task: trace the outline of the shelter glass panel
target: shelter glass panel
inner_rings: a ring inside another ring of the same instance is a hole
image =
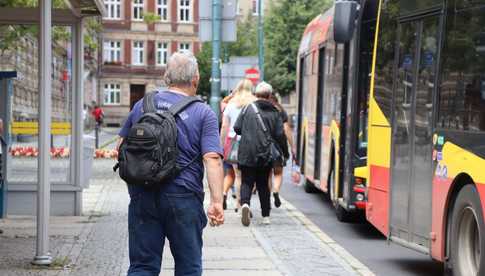
[[[10,185],[31,185],[37,182],[38,161],[39,105],[39,51],[38,26],[12,25],[1,25],[0,30],[0,35],[4,38],[0,55],[1,64],[0,71],[17,71],[17,78],[12,81],[12,94],[0,97],[0,104],[9,103],[8,112],[3,119],[5,126],[2,136],[7,137],[6,141],[8,150],[3,153],[8,154],[7,167],[7,180]],[[53,184],[65,184],[69,182],[70,167],[72,103],[71,98],[73,92],[72,69],[73,64],[72,37],[72,28],[65,26],[53,26],[52,35],[52,55],[51,74],[52,78],[51,101],[52,120],[50,149],[51,159],[51,180]],[[53,190],[57,189],[53,185]]]

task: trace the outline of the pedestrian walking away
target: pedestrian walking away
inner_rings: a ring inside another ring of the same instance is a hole
[[[225,162],[232,164],[235,177],[235,181],[234,181],[236,192],[236,212],[240,206],[240,197],[241,175],[238,165],[238,152],[240,136],[238,136],[234,130],[234,126],[243,108],[257,99],[252,95],[253,85],[251,81],[247,79],[244,79],[239,82],[233,92],[233,97],[226,106],[224,111],[221,129],[221,143],[224,147],[224,158]],[[226,205],[227,193],[232,186],[230,182],[227,182],[227,186],[224,186],[224,205]]]
[[[224,160],[223,165],[224,163],[224,190],[223,209],[226,210],[227,208],[227,191],[225,187],[233,187],[232,192],[233,190],[232,196],[235,200],[237,198],[236,193],[234,188],[235,174],[232,164],[229,163]],[[220,112],[223,116],[224,111],[229,102],[233,97],[234,95],[231,90],[231,93],[222,99],[220,105]],[[221,121],[221,125],[222,127],[222,123]]]
[[[252,194],[252,187],[256,184],[261,206],[261,210],[264,224],[270,224],[269,218],[271,206],[270,201],[270,190],[268,184],[268,180],[271,170],[275,165],[284,163],[289,156],[287,142],[283,127],[283,122],[279,112],[269,100],[272,93],[272,87],[268,83],[262,82],[256,88],[255,94],[258,100],[248,106],[242,111],[235,124],[234,129],[237,134],[241,136],[238,154],[238,160],[241,171],[242,184],[241,187],[241,221],[244,226],[249,226],[251,221],[250,202]]]
[[[271,173],[269,179],[269,183],[270,191],[272,188],[275,208],[279,208],[281,206],[281,202],[279,194],[283,180],[283,169],[286,164],[276,164]],[[271,103],[278,109],[280,115],[283,122],[285,136],[286,136],[288,143],[292,152],[292,158],[296,157],[293,151],[294,147],[293,142],[293,135],[289,121],[288,114],[280,103],[276,95],[272,94],[270,98]]]
[[[169,241],[170,249],[175,261],[175,275],[192,276],[202,276],[202,232],[208,222],[214,227],[224,223],[222,200],[223,179],[222,156],[217,116],[207,105],[195,97],[199,79],[199,72],[196,58],[189,51],[181,50],[172,55],[168,60],[165,77],[169,89],[146,94],[144,98],[135,104],[119,134],[122,140],[120,147],[119,162],[120,176],[127,182],[130,199],[128,215],[130,265],[128,271],[128,276],[149,275],[159,275],[160,271],[165,238]],[[210,203],[206,215],[203,205],[204,193],[203,182],[204,168],[205,166],[210,193]],[[154,143],[150,140],[152,136],[163,137]],[[173,139],[175,147],[169,147]]]

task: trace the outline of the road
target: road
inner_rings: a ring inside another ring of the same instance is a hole
[[[422,254],[394,244],[388,244],[384,236],[379,233],[373,226],[367,223],[342,223],[337,220],[332,206],[326,198],[324,194],[308,194],[304,192],[303,187],[299,187],[292,185],[289,175],[287,175],[280,194],[303,213],[324,232],[342,246],[377,275],[408,276],[428,276],[443,275],[442,264],[433,261],[427,256]]]

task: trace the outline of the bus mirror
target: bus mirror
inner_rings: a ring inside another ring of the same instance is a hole
[[[335,5],[334,22],[334,38],[335,42],[340,43],[346,43],[351,41],[355,27],[355,22],[357,17],[358,7],[358,3],[353,1],[336,1]]]

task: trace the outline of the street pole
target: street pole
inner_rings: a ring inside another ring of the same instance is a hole
[[[39,146],[38,169],[37,209],[37,234],[36,255],[32,263],[36,265],[50,265],[52,261],[49,251],[49,242],[48,227],[50,212],[50,143],[51,121],[51,101],[52,77],[51,73],[52,53],[51,49],[52,45],[51,37],[52,25],[52,21],[51,14],[52,4],[51,0],[40,0],[39,7],[40,16],[39,61]]]
[[[259,62],[260,80],[264,82],[264,31],[263,10],[263,1],[265,0],[258,0],[258,37],[259,55],[259,59],[258,57]]]
[[[221,52],[222,22],[222,0],[212,0],[212,57],[211,80],[211,92],[210,103],[213,110],[219,119],[220,111],[219,104],[221,97]]]

